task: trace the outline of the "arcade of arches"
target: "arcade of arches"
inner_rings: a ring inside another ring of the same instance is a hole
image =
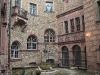
[[[63,46],[61,49],[60,55],[62,56],[61,59],[62,66],[68,66],[69,67],[71,65],[78,67],[86,67],[87,63],[86,62],[86,48],[83,49],[85,50],[81,50],[81,47],[78,45],[74,45],[72,48],[72,50],[68,50],[70,49],[66,46]]]

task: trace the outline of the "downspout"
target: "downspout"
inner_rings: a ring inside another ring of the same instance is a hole
[[[8,71],[10,72],[11,71],[11,67],[9,66],[11,66],[10,61],[10,57],[11,45],[10,47],[11,41],[10,42],[11,36],[11,19],[12,7],[12,0],[10,0],[10,7],[9,18],[8,31]],[[10,74],[9,73],[9,75],[10,75]]]

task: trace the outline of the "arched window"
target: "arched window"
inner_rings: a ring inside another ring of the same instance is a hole
[[[17,42],[13,42],[11,46],[11,57],[15,58],[19,58],[19,52],[20,54],[19,50],[19,46]]]
[[[44,42],[55,42],[55,32],[51,29],[49,29],[45,31],[44,36]]]
[[[27,39],[27,49],[32,50],[32,49],[35,50],[37,49],[37,38],[34,36],[29,36]]]
[[[65,45],[63,48],[62,46],[62,65],[67,66],[69,66],[69,54],[68,49]]]
[[[73,61],[75,66],[80,66],[81,64],[81,48],[77,45],[76,44],[73,48]]]

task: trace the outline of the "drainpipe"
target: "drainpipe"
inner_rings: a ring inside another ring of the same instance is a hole
[[[0,53],[1,51],[1,0],[0,1]]]
[[[10,74],[11,70],[11,66],[10,68],[11,65],[10,64],[10,54],[11,48],[10,43],[11,45],[10,41],[11,37],[11,19],[12,7],[12,0],[10,0],[10,7],[9,18],[8,31],[8,75],[12,75]]]

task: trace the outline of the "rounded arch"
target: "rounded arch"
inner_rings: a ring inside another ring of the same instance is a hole
[[[75,44],[72,48],[73,56],[73,62],[75,66],[81,66],[81,50],[80,46],[76,45]]]
[[[72,48],[72,50],[79,51],[81,51],[81,49],[79,45],[74,45]]]
[[[62,49],[62,65],[65,66],[69,66],[69,51],[67,47],[65,46],[63,46]]]
[[[68,48],[65,46],[62,47],[62,52],[68,52]]]
[[[55,42],[55,33],[53,29],[47,29],[46,31],[45,29],[44,36],[44,42]]]
[[[20,54],[20,42],[18,41],[14,41],[11,46],[11,57],[15,58],[19,58]]]
[[[37,40],[39,38],[34,34],[30,34],[27,38],[31,36],[34,37],[36,37]]]
[[[47,30],[51,30],[56,34],[55,30],[51,28],[47,28],[46,30],[45,28],[44,35]]]
[[[15,43],[16,44],[20,47],[18,48],[21,48],[21,43],[17,40],[16,40],[12,42],[11,46]]]

